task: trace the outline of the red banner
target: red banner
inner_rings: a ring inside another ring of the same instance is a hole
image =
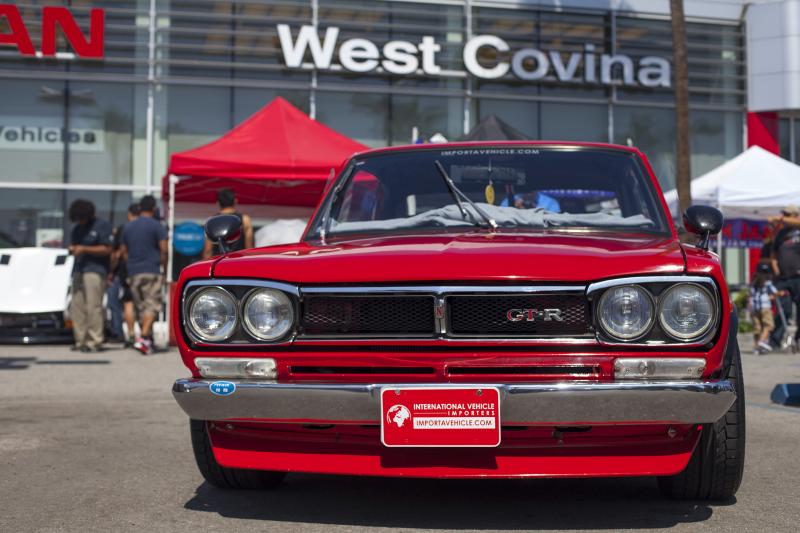
[[[758,221],[738,219],[726,220],[721,233],[723,247],[748,248],[761,248],[765,239],[769,236],[769,227],[766,221]]]

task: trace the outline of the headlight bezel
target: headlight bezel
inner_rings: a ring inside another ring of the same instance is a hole
[[[290,284],[265,280],[235,279],[193,279],[186,282],[182,289],[182,294],[180,304],[181,311],[180,322],[183,336],[187,343],[197,348],[228,347],[234,349],[242,349],[252,346],[266,345],[273,346],[281,346],[290,344],[296,338],[299,321],[299,287]],[[243,306],[250,293],[263,288],[268,288],[281,292],[288,298],[292,308],[292,322],[289,330],[279,337],[272,340],[264,340],[253,335],[243,326]],[[237,322],[233,334],[224,340],[207,340],[198,335],[190,325],[190,314],[191,305],[199,293],[210,288],[219,288],[229,293],[233,298],[236,306]]]
[[[238,301],[234,294],[222,286],[216,285],[211,285],[200,288],[191,294],[184,307],[184,314],[183,319],[187,332],[199,342],[208,343],[224,343],[234,336],[239,326],[240,318],[240,313]],[[192,309],[199,297],[213,291],[221,292],[231,299],[234,316],[233,326],[226,336],[213,338],[203,334],[192,319]]]
[[[697,347],[706,346],[717,337],[722,320],[723,309],[719,284],[713,277],[694,275],[673,275],[657,276],[633,276],[613,279],[592,283],[587,288],[587,296],[591,301],[595,334],[595,338],[602,344],[612,346],[674,346]],[[625,285],[638,285],[651,295],[655,304],[653,322],[648,333],[635,339],[623,340],[613,336],[605,330],[599,318],[599,303],[604,294],[610,289]],[[682,284],[696,285],[710,296],[711,300],[713,316],[709,326],[697,336],[683,339],[672,336],[660,324],[661,297],[671,288]]]
[[[246,293],[240,302],[241,329],[248,335],[252,337],[257,341],[270,343],[278,341],[285,338],[293,331],[297,324],[297,313],[296,306],[291,297],[285,292],[281,290],[269,287],[254,287]],[[278,335],[270,336],[266,336],[260,335],[254,327],[249,323],[247,312],[247,307],[254,296],[262,292],[268,292],[275,293],[286,299],[290,309],[291,320],[288,327]]]

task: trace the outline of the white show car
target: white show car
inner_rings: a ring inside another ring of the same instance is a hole
[[[0,339],[1,343],[19,343],[72,342],[71,324],[66,313],[69,297],[73,259],[66,249],[56,248],[13,247],[0,247]],[[12,241],[7,243],[2,239],[4,246],[13,245]]]

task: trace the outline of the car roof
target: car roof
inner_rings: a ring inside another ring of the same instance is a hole
[[[392,152],[435,150],[454,148],[496,147],[505,146],[537,146],[566,148],[591,148],[621,151],[643,155],[638,148],[629,146],[607,143],[593,142],[526,140],[508,140],[504,141],[469,141],[438,143],[414,144],[400,145],[371,149],[356,153],[355,156],[371,155]]]

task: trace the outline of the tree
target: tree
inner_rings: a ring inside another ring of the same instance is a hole
[[[670,0],[671,22],[672,32],[676,133],[676,187],[678,195],[680,213],[684,212],[691,204],[690,143],[688,78],[686,27],[683,5],[683,0]]]

